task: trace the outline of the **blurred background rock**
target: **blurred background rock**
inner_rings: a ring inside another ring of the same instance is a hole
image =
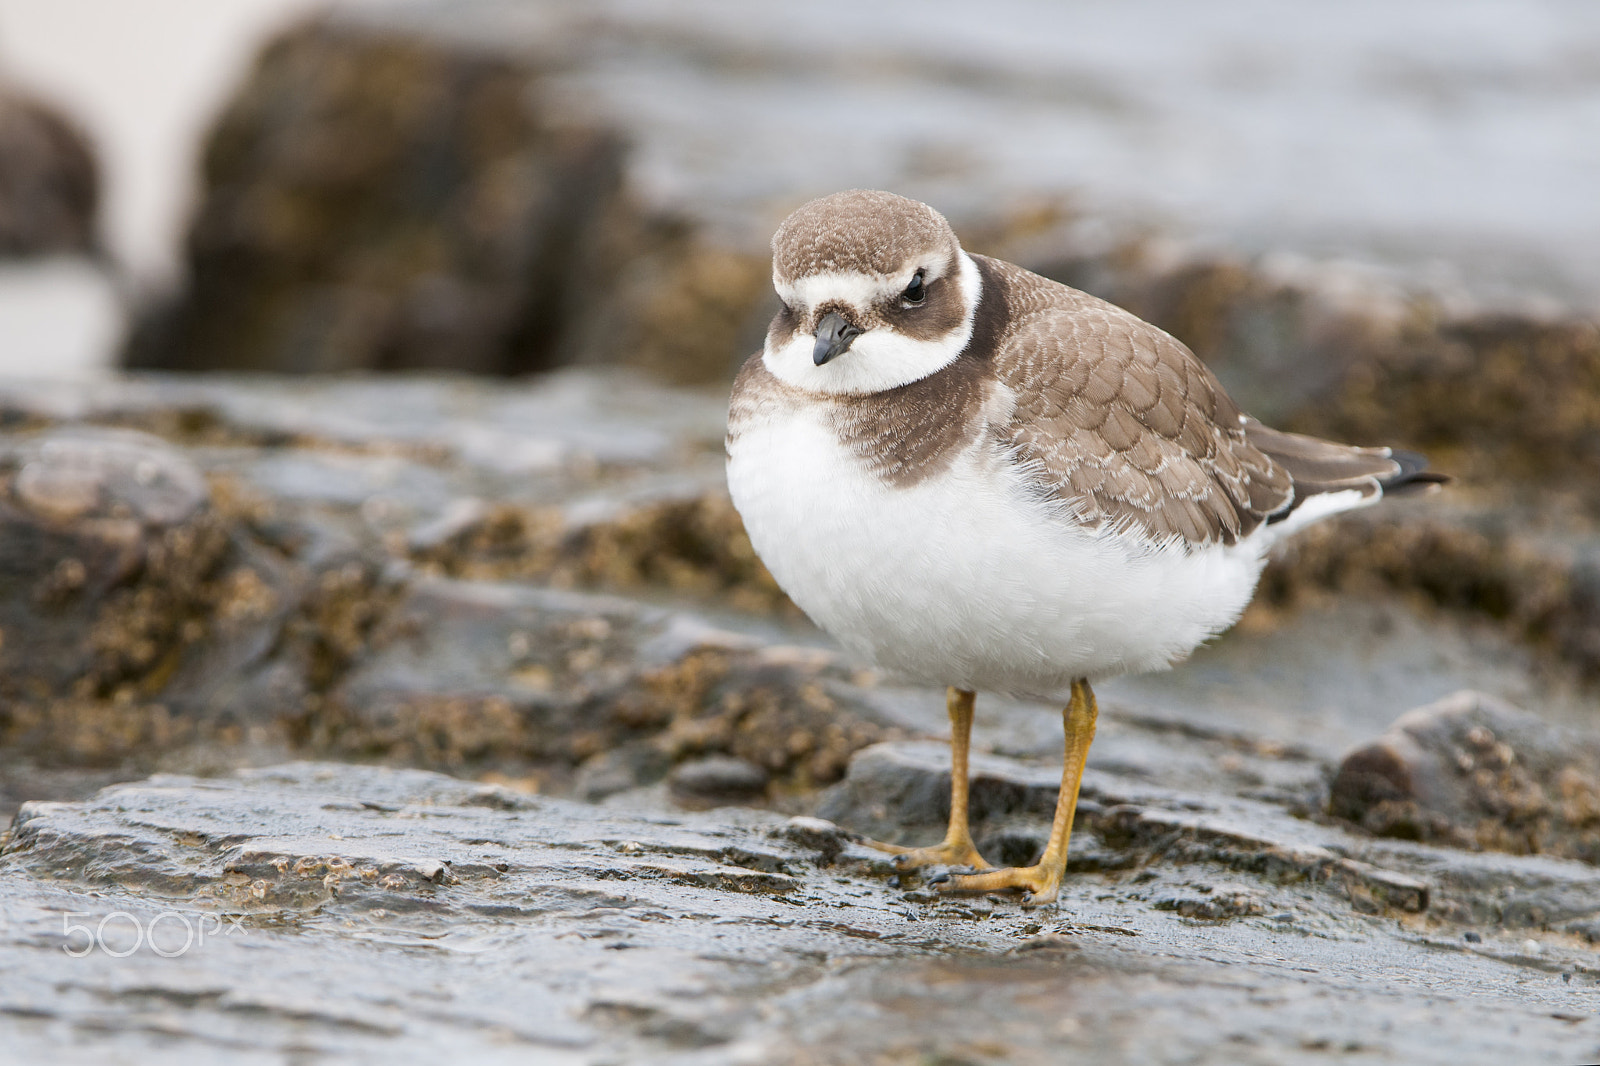
[[[432,368],[507,375],[565,365],[625,364],[672,383],[720,383],[758,342],[771,307],[764,243],[776,221],[807,196],[850,185],[888,185],[942,206],[976,249],[1004,255],[1127,305],[1186,339],[1253,411],[1296,428],[1433,447],[1454,465],[1542,480],[1551,468],[1600,484],[1595,418],[1600,211],[1597,199],[1600,23],[1582,4],[1476,4],[1469,13],[1424,2],[1288,15],[1237,4],[1203,12],[1161,2],[1079,9],[1020,2],[983,17],[958,4],[924,6],[910,27],[891,9],[815,8],[799,23],[763,7],[731,16],[716,4],[530,4],[488,0],[344,3],[323,14],[299,0],[210,5],[170,0],[138,9],[71,0],[0,9],[0,61],[70,117],[47,128],[87,130],[35,150],[104,154],[105,208],[98,220],[89,176],[52,186],[81,231],[77,250],[106,249],[98,282],[67,245],[11,246],[11,256],[51,257],[0,285],[0,304],[38,323],[9,331],[0,362],[17,373],[70,375],[97,366],[306,372]],[[798,63],[793,36],[849,24],[844,43]],[[51,165],[21,160],[26,124],[11,123],[16,196]]]

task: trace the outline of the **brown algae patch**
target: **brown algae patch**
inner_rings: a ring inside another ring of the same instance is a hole
[[[460,579],[537,581],[559,587],[600,587],[619,590],[665,588],[754,613],[799,614],[756,555],[738,514],[725,494],[714,493],[687,500],[674,500],[639,506],[609,520],[569,528],[557,509],[524,509],[508,506],[494,506],[477,522],[440,545],[416,553],[415,559],[425,570]]]

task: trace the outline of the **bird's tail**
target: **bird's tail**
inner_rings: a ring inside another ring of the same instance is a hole
[[[1280,535],[1289,533],[1323,517],[1371,504],[1387,495],[1410,494],[1433,489],[1449,481],[1449,476],[1428,470],[1426,458],[1417,453],[1384,447],[1370,448],[1345,445],[1305,435],[1282,432],[1250,419],[1244,426],[1250,443],[1274,460],[1292,477],[1293,497],[1287,505],[1269,517],[1269,524],[1281,524]]]

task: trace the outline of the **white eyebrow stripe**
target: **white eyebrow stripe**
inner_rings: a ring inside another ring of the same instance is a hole
[[[932,262],[910,262],[896,275],[877,275],[854,271],[821,271],[785,283],[774,277],[774,287],[782,300],[791,307],[812,308],[829,301],[841,301],[863,311],[903,291],[918,270],[922,270],[925,283],[931,283],[944,275],[948,258]],[[957,273],[962,275],[961,265],[958,261]]]
[[[864,311],[876,304],[893,291],[889,279],[853,272],[840,272],[829,271],[809,275],[788,284],[774,284],[781,298],[792,307],[812,308],[829,301],[841,301]]]

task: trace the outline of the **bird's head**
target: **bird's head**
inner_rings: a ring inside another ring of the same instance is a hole
[[[953,362],[969,341],[981,286],[980,275],[943,216],[925,204],[887,192],[852,190],[814,200],[800,207],[781,224],[772,240],[774,288],[784,304],[769,328],[763,355],[768,369],[787,384],[813,392],[860,395],[886,390],[922,379]]]

